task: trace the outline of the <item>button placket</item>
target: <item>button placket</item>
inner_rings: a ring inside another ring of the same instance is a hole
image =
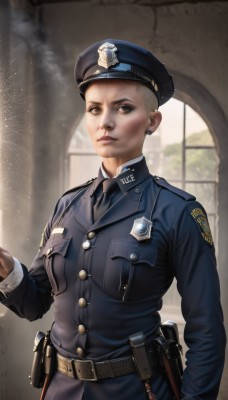
[[[87,239],[82,243],[82,247],[84,250],[82,259],[83,259],[84,262],[84,259],[87,258],[87,250],[91,249],[92,245],[91,241]],[[89,275],[86,269],[81,269],[79,272],[79,278],[81,281],[85,281],[87,280]],[[86,308],[88,304],[88,302],[86,298],[84,297],[80,297],[82,298],[79,298],[78,303],[80,308]],[[95,237],[95,233],[91,231],[87,235],[87,237]],[[81,291],[84,293],[84,291],[84,290]],[[83,295],[84,296],[86,295],[83,294]]]
[[[96,235],[94,231],[89,231],[84,238],[84,240],[82,243],[81,252],[79,261],[81,268],[78,274],[79,279],[78,282],[78,291],[79,295],[78,302],[78,315],[77,340],[75,344],[75,349],[77,354],[79,358],[83,358],[85,354],[86,350],[86,342],[88,330],[86,329],[89,309],[90,289],[90,285],[89,276],[90,278],[89,269],[91,264],[92,256],[93,240]]]

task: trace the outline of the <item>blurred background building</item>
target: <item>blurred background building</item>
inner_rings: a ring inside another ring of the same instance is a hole
[[[5,246],[22,262],[29,266],[37,250],[44,226],[56,201],[65,190],[96,176],[100,162],[91,146],[84,127],[84,104],[77,91],[73,76],[74,63],[79,52],[92,43],[109,37],[128,40],[148,48],[164,62],[173,76],[176,89],[174,98],[160,109],[163,115],[163,122],[157,133],[146,139],[144,151],[152,174],[163,176],[173,184],[195,194],[204,205],[208,213],[216,247],[226,327],[228,326],[227,262],[228,254],[228,101],[227,89],[228,85],[228,1],[134,0],[1,0],[0,5],[0,245]],[[31,388],[28,380],[32,359],[33,340],[37,330],[47,330],[51,325],[53,317],[51,310],[42,320],[32,323],[20,319],[0,305],[0,400],[34,400],[39,398],[39,390]],[[164,301],[163,321],[168,318],[178,321],[182,333],[183,323],[180,311],[179,298],[174,284]],[[226,400],[228,396],[228,366],[227,362],[218,400]]]

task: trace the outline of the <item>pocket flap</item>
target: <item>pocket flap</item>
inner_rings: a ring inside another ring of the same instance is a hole
[[[134,264],[146,264],[152,267],[156,265],[156,250],[148,243],[143,244],[133,243],[131,239],[127,240],[121,239],[123,240],[113,240],[110,250],[110,256],[113,260],[117,258],[123,258]]]
[[[130,257],[132,253],[136,253],[134,254],[138,255],[138,250],[137,248],[138,246],[139,245],[130,243],[130,241],[126,240],[122,239],[124,240],[113,240],[112,243],[110,251],[110,255],[111,259],[119,258],[123,258],[128,260],[131,261],[131,259]]]
[[[44,248],[43,253],[46,257],[50,257],[54,254],[60,254],[64,257],[66,255],[69,245],[71,239],[69,238],[64,238],[60,237],[62,238],[52,238],[48,240]]]

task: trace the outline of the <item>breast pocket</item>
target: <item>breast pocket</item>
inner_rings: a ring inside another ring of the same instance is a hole
[[[55,237],[57,238],[50,238],[47,242],[44,248],[43,253],[45,257],[45,265],[48,276],[52,287],[52,291],[54,295],[58,295],[62,293],[66,290],[67,286],[66,275],[65,271],[66,265],[66,257],[70,242],[72,238]]]
[[[150,244],[145,245],[134,242],[133,239],[115,239],[110,244],[105,267],[103,284],[105,291],[109,293],[110,295],[123,301],[137,300],[146,296],[151,292],[151,281],[153,273],[153,268],[156,264],[156,250],[152,248]]]

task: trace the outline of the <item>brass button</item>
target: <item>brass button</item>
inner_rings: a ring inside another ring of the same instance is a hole
[[[77,347],[76,351],[78,356],[81,358],[84,356],[84,352],[83,348],[79,347]]]
[[[85,308],[87,306],[87,302],[85,298],[80,298],[78,301],[78,303],[81,308]]]
[[[79,278],[82,280],[86,280],[88,275],[86,270],[80,270],[79,273]]]
[[[83,242],[82,246],[84,250],[88,250],[91,246],[91,242],[88,240],[87,240]]]
[[[137,254],[133,253],[130,254],[130,259],[132,262],[136,262],[138,258]]]
[[[90,232],[89,231],[87,235],[88,239],[93,239],[96,235],[97,234],[93,231]]]
[[[84,334],[86,333],[86,329],[84,325],[80,324],[78,327],[78,330],[79,334],[83,335]]]

